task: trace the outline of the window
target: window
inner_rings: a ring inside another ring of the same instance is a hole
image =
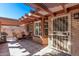
[[[34,35],[36,36],[40,36],[41,34],[41,21],[37,21],[35,22],[34,23]]]

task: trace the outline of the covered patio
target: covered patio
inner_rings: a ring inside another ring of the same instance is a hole
[[[7,3],[9,4],[3,3],[5,4],[1,4],[0,7],[1,9],[0,13],[0,32],[2,33],[6,33],[6,39],[3,37],[1,36],[4,36],[4,34],[0,34],[0,39],[1,37],[0,42],[1,44],[0,45],[0,56],[66,56],[75,55],[79,55],[79,50],[78,52],[79,46],[79,20],[78,22],[79,18],[79,4],[71,3],[13,3],[11,4]],[[5,40],[7,42],[1,43],[1,42],[1,40]],[[11,10],[12,5],[13,7]],[[11,14],[9,13],[10,11],[11,13]],[[13,11],[16,10],[15,12]],[[3,14],[4,12],[4,16]],[[11,7],[8,7],[9,6]],[[8,8],[10,9],[7,9]],[[3,9],[2,11],[1,8],[2,10]]]

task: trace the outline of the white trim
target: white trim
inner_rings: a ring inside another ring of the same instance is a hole
[[[36,34],[35,33],[35,24],[37,23],[41,23],[41,21],[35,21],[34,24],[34,36],[41,36]]]

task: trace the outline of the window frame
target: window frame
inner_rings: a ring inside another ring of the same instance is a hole
[[[35,28],[36,24],[40,24],[41,26],[41,21],[35,21],[34,24],[34,36],[40,36],[40,34],[36,34],[35,32],[36,28],[35,30],[36,26]],[[40,26],[39,25],[38,30],[39,28],[38,33],[42,32],[40,30]]]

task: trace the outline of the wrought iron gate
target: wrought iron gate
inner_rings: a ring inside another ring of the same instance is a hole
[[[70,44],[71,36],[71,19],[69,15],[65,15],[63,16],[59,16],[53,19],[52,21],[53,25],[52,23],[53,27],[52,26],[53,34],[53,47],[55,47],[55,48],[60,50],[63,51],[70,53],[71,49],[71,45],[70,47],[71,43]]]

